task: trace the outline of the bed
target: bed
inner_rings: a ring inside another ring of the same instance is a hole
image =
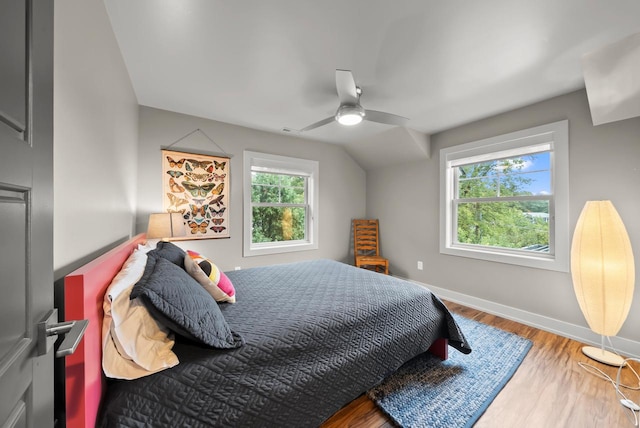
[[[316,260],[226,272],[235,287],[237,302],[218,304],[226,323],[242,341],[242,346],[226,349],[215,349],[177,335],[173,350],[181,362],[174,367],[134,380],[106,380],[102,370],[102,304],[105,291],[133,250],[145,241],[144,235],[138,235],[65,277],[65,319],[90,319],[90,324],[78,349],[66,362],[66,418],[68,427],[119,426],[296,426],[318,426],[343,406],[374,386],[414,356],[429,351],[446,358],[448,345],[466,354],[471,350],[454,319],[439,299],[424,288],[408,282],[329,260]]]

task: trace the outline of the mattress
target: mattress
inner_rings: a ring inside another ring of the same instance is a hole
[[[319,425],[343,406],[377,384],[411,358],[426,351],[437,337],[448,338],[450,346],[466,354],[471,350],[462,332],[442,302],[425,288],[403,280],[357,268],[331,260],[308,261],[227,272],[235,287],[237,304],[222,303],[220,307],[230,328],[244,337],[245,345],[237,349],[223,350],[213,349],[178,338],[173,350],[181,361],[176,367],[132,381],[110,381],[101,412],[101,426],[206,427],[310,427]]]

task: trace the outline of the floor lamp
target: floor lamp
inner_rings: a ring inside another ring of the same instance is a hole
[[[634,259],[629,238],[623,223],[611,201],[587,201],[576,225],[571,248],[571,270],[575,293],[581,309],[592,331],[601,335],[601,347],[583,347],[583,353],[594,360],[610,365],[617,366],[624,365],[624,359],[618,355],[604,349],[604,337],[617,335],[629,312],[633,296],[635,278]]]

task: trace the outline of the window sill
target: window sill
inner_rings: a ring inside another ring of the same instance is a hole
[[[303,251],[318,249],[318,245],[314,243],[304,242],[300,242],[296,243],[262,243],[257,245],[253,245],[243,252],[244,257],[283,253]]]
[[[485,247],[450,246],[439,249],[441,254],[463,257],[514,265],[563,272],[569,272],[569,259],[564,260],[560,257],[547,254],[532,255],[526,254],[495,251]]]

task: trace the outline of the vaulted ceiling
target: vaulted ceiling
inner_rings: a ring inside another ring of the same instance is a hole
[[[237,0],[104,0],[137,96],[140,104],[286,135],[334,114],[339,104],[335,87],[335,69],[351,70],[358,86],[362,88],[361,105],[366,108],[408,117],[408,131],[366,121],[352,128],[332,123],[297,136],[343,145],[357,157],[367,140],[378,147],[387,135],[401,140],[398,150],[410,158],[422,150],[427,135],[584,87],[581,61],[583,54],[640,31],[640,0],[523,0],[447,1],[425,0]]]

